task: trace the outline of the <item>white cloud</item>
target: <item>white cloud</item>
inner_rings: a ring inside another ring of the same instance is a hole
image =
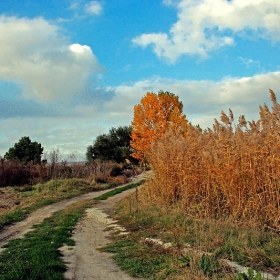
[[[168,91],[178,95],[184,106],[184,111],[188,119],[194,124],[200,124],[202,128],[212,127],[214,117],[219,119],[221,110],[227,111],[230,107],[235,115],[235,119],[238,120],[239,115],[244,115],[249,120],[257,120],[259,116],[258,106],[265,103],[270,104],[269,87],[279,95],[278,100],[280,103],[280,92],[276,92],[279,88],[280,72],[270,73],[241,78],[228,78],[217,82],[205,80],[200,81],[190,80],[177,80],[157,78],[143,80],[131,85],[121,85],[115,88],[116,93],[113,99],[106,104],[105,108],[108,118],[116,117],[120,120],[132,120],[133,116],[133,109],[134,105],[139,103],[141,99],[146,93],[151,91],[156,93],[160,90]]]
[[[133,39],[133,43],[139,46],[146,47],[151,44],[154,51],[158,57],[166,59],[173,64],[181,55],[197,55],[206,59],[210,52],[221,47],[234,45],[234,35],[242,36],[253,33],[257,37],[267,39],[275,42],[280,40],[280,2],[276,0],[265,1],[261,0],[233,0],[229,1],[223,0],[200,0],[196,1],[186,0],[182,0],[177,4],[178,14],[178,20],[171,28],[168,33],[155,33],[143,34]],[[171,1],[164,0],[164,4],[171,4]]]
[[[101,3],[97,1],[92,1],[88,3],[85,6],[85,12],[88,14],[96,15],[96,16],[101,14],[103,8],[102,7]]]
[[[22,136],[29,136],[32,141],[36,141],[42,144],[45,152],[49,152],[55,149],[59,149],[64,155],[73,153],[76,151],[81,155],[85,155],[87,147],[92,144],[95,137],[103,133],[107,133],[109,128],[105,127],[100,124],[89,120],[85,121],[77,118],[66,118],[68,119],[58,118],[54,119],[48,118],[37,118],[29,117],[24,119],[12,118],[0,123],[0,130],[6,132],[4,137],[0,137],[0,142],[1,146],[0,151],[0,156],[3,156]],[[93,114],[89,115],[94,119]]]
[[[178,95],[184,106],[184,112],[189,120],[195,125],[199,124],[203,128],[211,127],[216,117],[219,121],[221,109],[227,112],[231,107],[237,123],[239,115],[245,115],[247,120],[257,120],[259,116],[259,105],[266,103],[270,108],[269,88],[274,90],[280,103],[279,83],[280,79],[280,71],[270,73],[240,78],[229,78],[216,82],[208,80],[176,80],[157,77],[139,81],[133,84],[124,84],[114,88],[107,88],[107,93],[110,93],[110,100],[106,102],[100,107],[89,104],[78,104],[70,106],[62,103],[57,107],[52,107],[55,115],[38,115],[36,111],[36,116],[4,118],[0,123],[0,155],[4,155],[7,150],[23,136],[28,135],[34,141],[40,141],[47,151],[58,148],[66,155],[77,151],[81,154],[85,153],[87,146],[91,145],[95,137],[103,133],[107,133],[111,127],[116,127],[130,124],[133,117],[133,108],[149,90],[156,93],[160,90],[168,91]]]
[[[172,0],[163,0],[163,3],[168,6],[173,4]]]
[[[0,16],[0,79],[19,83],[23,90],[23,95],[27,98],[33,98],[44,101],[52,101],[56,99],[66,100],[72,96],[81,92],[84,88],[87,78],[92,74],[100,72],[100,67],[97,60],[90,47],[77,44],[70,44],[65,37],[61,35],[58,27],[41,18],[32,19]]]
[[[70,5],[69,9],[72,10],[77,10],[80,4],[77,0],[76,2],[74,2]]]
[[[251,66],[255,66],[259,68],[260,68],[260,62],[258,61],[253,60],[248,58],[238,57],[238,59],[247,67],[245,68],[250,68]]]

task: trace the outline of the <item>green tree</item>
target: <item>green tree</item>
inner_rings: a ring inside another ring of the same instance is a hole
[[[12,159],[19,160],[21,163],[26,164],[32,161],[36,164],[41,162],[41,156],[43,152],[44,149],[39,142],[31,142],[30,138],[25,136],[20,139],[18,143],[15,143],[14,147],[10,148],[8,152],[5,154],[4,158],[10,160],[8,159]]]
[[[124,162],[125,158],[131,160],[130,153],[130,145],[131,137],[130,139],[131,130],[131,126],[121,126],[117,128],[111,128],[108,134],[103,134],[97,137],[93,144],[87,147],[86,157],[88,162],[90,162],[98,158],[102,160],[112,160],[118,162]]]

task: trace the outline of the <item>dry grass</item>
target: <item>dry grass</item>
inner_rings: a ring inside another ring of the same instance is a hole
[[[118,242],[110,247],[116,247],[112,252],[117,254],[118,263],[129,271],[133,265],[136,271],[134,276],[141,277],[139,267],[145,267],[145,279],[237,279],[233,268],[229,267],[224,260],[230,260],[244,266],[251,267],[257,271],[268,271],[276,275],[280,275],[280,259],[279,255],[280,243],[279,234],[256,228],[247,225],[241,226],[234,223],[229,219],[225,220],[205,218],[194,218],[182,213],[181,203],[169,205],[149,200],[149,182],[138,191],[118,203],[115,217],[130,233],[129,235],[113,236]],[[151,266],[147,269],[147,260],[157,266]],[[258,278],[237,278],[241,279],[260,279]]]
[[[265,105],[260,107],[260,117],[258,121],[247,122],[244,116],[240,116],[238,125],[233,125],[233,114],[230,109],[228,117],[222,110],[221,115],[221,123],[216,120],[213,128],[203,131],[199,128],[190,125],[188,135],[184,137],[167,133],[153,145],[147,157],[154,174],[154,178],[150,183],[150,187],[147,191],[150,200],[168,205],[175,203],[186,214],[197,217],[207,217],[220,219],[229,218],[240,223],[264,227],[280,231],[280,194],[279,190],[280,166],[280,106],[277,102],[274,92],[270,91],[272,106],[271,110]]]
[[[3,160],[3,158],[0,162],[0,187],[13,186],[32,185],[50,180],[64,179],[77,178],[82,178],[87,180],[91,183],[96,182],[104,182],[108,180],[112,177],[111,173],[114,168],[119,167],[119,169],[124,169],[124,165],[118,164],[112,161],[103,161],[98,159],[93,162],[89,164],[79,163],[67,164],[67,162],[56,162],[48,164],[43,162],[39,164],[35,164],[29,163],[26,165],[24,165],[19,162],[15,160]]]

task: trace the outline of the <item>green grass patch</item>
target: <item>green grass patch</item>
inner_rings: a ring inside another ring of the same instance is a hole
[[[61,255],[58,249],[64,245],[74,245],[71,238],[72,234],[71,232],[78,220],[83,214],[83,210],[91,205],[94,202],[82,202],[68,207],[67,209],[57,212],[50,218],[46,219],[41,223],[33,228],[34,230],[26,234],[24,238],[11,241],[5,246],[6,249],[0,255],[0,279],[4,280],[27,279],[31,280],[40,279],[48,280],[49,279],[64,279],[63,274],[66,270],[65,265],[61,262],[60,257]]]
[[[141,185],[145,182],[145,180],[141,180],[140,182],[132,184],[126,185],[127,186],[117,188],[113,190],[107,192],[100,196],[95,198],[95,200],[105,200],[109,198],[110,197],[123,192],[129,189],[131,189]]]
[[[0,280],[7,280],[23,279],[34,280],[60,280],[64,279],[63,274],[66,271],[66,267],[60,259],[61,255],[58,249],[64,245],[74,245],[74,241],[71,239],[73,226],[74,227],[77,222],[83,215],[85,209],[90,207],[97,201],[91,200],[88,201],[82,201],[68,206],[65,210],[54,213],[52,217],[46,219],[41,223],[33,227],[34,230],[26,234],[23,238],[10,241],[4,248],[6,248],[0,255]],[[17,216],[14,211],[9,221],[15,221],[18,219],[22,219],[26,213],[18,211]],[[121,191],[139,186],[142,182],[136,184],[132,184],[121,189]],[[120,192],[115,192],[109,191],[109,195],[105,197],[102,195],[98,197],[103,200]]]
[[[137,202],[134,194],[117,204],[116,211],[116,219],[132,233],[128,237],[122,237],[114,236],[115,243],[109,245],[106,250],[114,253],[117,263],[125,270],[133,276],[151,279],[235,279],[236,277],[233,272],[221,259],[228,259],[244,266],[251,267],[257,271],[270,272],[280,275],[280,235],[273,232],[269,232],[261,229],[233,223],[229,220],[201,219],[184,215],[179,207],[168,205],[160,205],[149,203],[141,189]],[[173,250],[164,250],[143,244],[142,239],[147,237],[159,239],[164,242],[172,242]],[[170,266],[171,274],[165,278],[160,278],[161,273],[168,274],[170,259],[176,267]],[[189,259],[189,265],[184,266],[180,265],[180,261],[183,257]],[[144,272],[140,270],[147,266],[146,259],[153,265]],[[189,251],[182,253],[186,245]],[[247,279],[258,279],[257,277]],[[158,262],[158,266],[153,264]]]
[[[112,244],[108,245],[105,250],[108,252],[115,254],[113,258],[120,267],[122,269],[129,273],[133,277],[138,277],[148,279],[166,279],[166,277],[176,274],[178,272],[178,268],[185,264],[183,258],[175,258],[174,256],[167,254],[158,248],[150,248],[146,246],[141,245],[137,240],[133,240],[133,238],[127,238],[116,241]]]
[[[14,209],[5,212],[0,215],[0,230],[5,226],[22,220],[31,212],[41,207],[86,193],[97,190],[109,188],[111,186],[108,184],[104,184],[100,185],[96,184],[93,185],[85,180],[81,179],[60,179],[58,180],[52,180],[45,183],[40,183],[35,185],[31,187],[15,187],[12,189],[14,195],[20,203]]]
[[[13,211],[0,216],[0,231],[3,227],[3,226],[17,222],[22,220],[26,217],[29,212],[29,211],[25,209],[26,210],[21,209],[17,209]]]
[[[182,255],[179,251],[175,251],[171,249],[165,249],[160,246],[153,246],[138,241],[143,240],[142,233],[133,233],[125,237],[119,237],[112,243],[101,250],[115,254],[113,258],[120,268],[127,272],[130,276],[139,278],[155,280],[174,279],[195,279],[199,280],[208,279],[235,279],[235,278],[231,270],[223,268],[215,257],[211,257],[204,255],[198,257],[194,254],[191,253]]]

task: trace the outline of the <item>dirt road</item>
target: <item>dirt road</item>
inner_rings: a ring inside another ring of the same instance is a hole
[[[68,268],[67,272],[64,275],[66,279],[71,280],[101,279],[112,280],[124,280],[135,279],[130,277],[122,271],[119,268],[112,259],[112,254],[101,252],[97,249],[105,246],[110,242],[107,237],[110,233],[106,229],[109,225],[111,229],[118,227],[115,221],[109,218],[106,212],[112,209],[115,203],[126,196],[130,193],[135,192],[135,190],[130,190],[110,198],[105,201],[100,202],[100,204],[93,208],[87,210],[85,215],[76,226],[74,230],[73,238],[75,242],[75,247],[68,246],[62,247],[61,251],[63,255],[63,260],[66,264]]]
[[[114,207],[115,203],[136,190],[131,189],[101,202],[93,208],[87,210],[85,215],[76,226],[73,233],[73,238],[76,243],[74,247],[62,247],[61,251],[63,255],[62,259],[66,264],[68,268],[64,278],[69,279],[81,280],[90,279],[105,279],[109,280],[124,279],[133,279],[120,270],[111,258],[111,254],[99,252],[97,249],[106,245],[110,241],[106,237],[109,233],[104,231],[108,225],[116,223],[108,217],[106,213]],[[79,201],[92,199],[108,191],[109,190],[94,192],[56,203],[39,209],[33,212],[24,220],[4,228],[0,233],[0,253],[3,249],[1,247],[11,240],[18,238],[22,238],[24,234],[31,230],[32,226],[41,222],[46,218],[50,217],[53,213],[62,210],[71,204]],[[132,179],[130,183],[135,183],[149,176],[149,172],[145,172]]]

